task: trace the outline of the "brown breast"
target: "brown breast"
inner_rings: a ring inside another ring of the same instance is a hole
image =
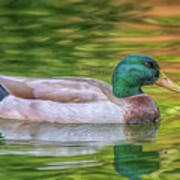
[[[125,124],[126,123],[139,123],[154,122],[158,120],[160,116],[160,113],[158,108],[154,100],[149,96],[145,94],[141,94],[143,95],[134,96],[126,98],[125,97],[125,101],[129,104],[128,110],[124,117]]]

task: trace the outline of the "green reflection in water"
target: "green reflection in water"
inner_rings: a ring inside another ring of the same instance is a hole
[[[153,172],[159,169],[160,168],[160,164],[158,160],[159,156],[159,153],[156,151],[151,151],[147,152],[143,151],[142,146],[143,145],[135,145],[129,144],[127,145],[115,146],[114,149],[114,156],[115,156],[114,160],[114,164],[116,171],[128,178],[133,180],[137,180],[142,179],[139,177],[143,174],[148,174]]]
[[[107,159],[107,155],[102,153],[98,155],[75,156],[65,157],[39,157],[24,155],[0,155],[0,166],[3,167],[0,176],[1,178],[14,179],[49,179],[54,179],[58,178],[65,179],[83,179],[102,178],[107,179],[111,177],[115,179],[126,177],[133,180],[138,179],[142,179],[139,177],[143,174],[148,174],[154,171],[159,169],[159,155],[157,151],[148,151],[144,152],[141,145],[136,145],[131,144],[127,145],[118,145],[114,146],[114,161],[112,154],[108,155],[109,156]],[[114,172],[112,168],[110,163],[114,164],[114,168],[118,173]],[[105,162],[102,162],[103,157]],[[108,150],[110,153],[110,148]]]

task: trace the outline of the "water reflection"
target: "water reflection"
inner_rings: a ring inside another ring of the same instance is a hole
[[[32,167],[36,168],[31,170],[34,174],[38,174],[39,172],[64,171],[69,171],[70,169],[74,169],[71,175],[75,175],[75,169],[83,168],[84,173],[89,173],[89,168],[95,169],[98,167],[102,167],[106,164],[103,159],[108,153],[110,157],[109,161],[114,165],[114,170],[118,172],[120,176],[124,176],[130,179],[137,179],[142,174],[148,174],[159,168],[159,163],[158,159],[159,155],[157,151],[143,151],[143,144],[151,142],[156,136],[158,130],[159,124],[135,125],[106,124],[102,125],[93,124],[79,125],[65,125],[49,123],[40,123],[16,121],[13,120],[9,121],[1,119],[0,122],[0,131],[2,135],[0,151],[0,166],[2,166],[2,161],[5,167],[12,167],[14,163],[18,164],[18,168],[26,164],[26,168]],[[18,178],[20,175],[16,168],[10,172],[16,174]],[[3,159],[8,157],[8,161],[4,162]],[[103,152],[105,148],[110,152]],[[57,175],[57,177],[66,177],[62,175]],[[23,156],[26,155],[26,158],[22,161]],[[8,156],[9,154],[13,154],[13,156]],[[41,162],[41,157],[43,157],[43,161]],[[8,146],[8,149],[4,148]],[[7,172],[5,172],[4,177]]]
[[[135,139],[151,138],[155,136],[157,132],[158,128],[158,124],[151,123],[144,125],[136,125],[114,124],[63,124],[44,122],[40,122],[24,121],[0,119],[0,131],[3,137],[8,140],[19,140],[34,141],[59,142],[77,142],[81,143],[86,142],[98,143],[99,145],[102,141],[105,145],[109,144],[113,144],[120,141],[132,142],[134,138]]]
[[[114,166],[116,171],[122,175],[129,178],[131,180],[138,180],[142,179],[139,177],[144,174],[148,174],[153,172],[159,169],[160,167],[159,152],[155,151],[144,151],[142,145],[127,144],[125,145],[118,145],[114,146]]]

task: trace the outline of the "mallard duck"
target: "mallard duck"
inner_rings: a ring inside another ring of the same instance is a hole
[[[112,86],[102,81],[90,78],[81,78],[65,77],[50,79],[46,78],[42,79],[38,78],[29,78],[0,75],[0,118],[36,121],[43,121],[63,123],[141,123],[157,121],[159,119],[160,115],[157,105],[153,99],[142,91],[141,86],[148,85],[158,82],[158,84],[173,90],[179,91],[179,87],[171,82],[165,75],[161,73],[158,63],[149,56],[137,54],[132,54],[124,58],[117,66],[114,71],[112,79]]]

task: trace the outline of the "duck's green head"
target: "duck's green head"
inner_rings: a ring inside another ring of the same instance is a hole
[[[155,60],[148,56],[139,54],[131,54],[133,55],[129,55],[122,60],[117,66],[113,74],[113,92],[115,96],[120,97],[127,97],[137,95],[143,93],[142,89],[140,88],[144,85],[148,85],[152,84],[159,78],[160,74],[160,69],[158,64]]]

